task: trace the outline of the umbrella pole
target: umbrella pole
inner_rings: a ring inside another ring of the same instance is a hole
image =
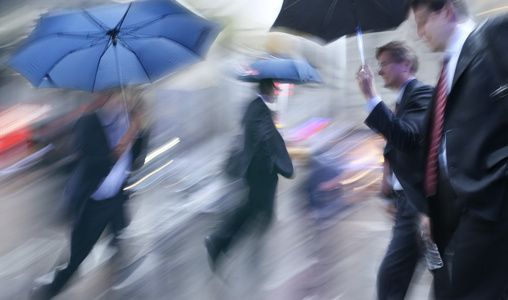
[[[124,105],[125,109],[125,112],[127,116],[127,120],[129,127],[130,125],[130,121],[129,116],[127,103],[125,94],[123,80],[121,74],[121,69],[118,58],[117,48],[116,44],[113,45],[115,53],[115,58],[117,69],[117,73],[119,78],[120,86],[121,91]]]
[[[357,38],[358,46],[360,54],[361,62],[361,71],[364,71],[365,60],[364,53],[363,40],[362,31],[360,27],[358,25],[357,30]]]

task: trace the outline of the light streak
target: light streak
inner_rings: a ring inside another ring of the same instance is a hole
[[[173,162],[173,160],[170,161],[152,172],[142,178],[133,184],[129,186],[124,188],[123,190],[125,191],[130,189],[136,186],[154,174],[158,172]]]
[[[491,13],[494,12],[503,10],[507,10],[508,8],[508,6],[503,6],[505,7],[500,7],[493,9],[482,12],[477,14],[477,16],[478,16]]]
[[[376,178],[362,186],[357,187],[353,188],[354,191],[365,188],[375,183],[380,180],[379,176],[378,178]]]
[[[180,142],[180,139],[178,137],[171,140],[171,141],[160,147],[149,154],[147,156],[145,159],[145,163],[147,163],[159,155],[163,153],[173,147]]]
[[[345,185],[350,184],[359,180],[371,173],[373,170],[374,169],[369,169],[360,173],[353,177],[346,179],[341,182],[341,184]]]
[[[180,180],[172,184],[165,186],[165,188],[171,187],[178,184],[183,181],[188,177],[190,176],[190,174],[186,176]]]

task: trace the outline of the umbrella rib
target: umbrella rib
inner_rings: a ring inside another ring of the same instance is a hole
[[[150,82],[153,82],[152,79],[147,71],[145,67],[141,62],[140,58],[137,54],[124,40],[120,38],[119,40],[121,44],[137,58],[140,63],[141,66],[146,75]]]
[[[195,54],[196,56],[200,57],[202,56],[193,49],[167,37],[161,36],[142,35],[138,34],[129,33],[129,36],[136,38],[147,38],[160,39],[164,39],[173,43],[179,45],[184,48]],[[123,43],[127,43],[123,40],[123,38],[118,39],[123,41]],[[124,33],[124,37],[126,35],[128,35]]]
[[[99,33],[90,34],[89,32],[81,34],[77,34],[57,32],[58,33],[54,33],[42,36],[34,39],[30,41],[30,43],[23,45],[22,48],[27,48],[31,47],[31,44],[36,42],[40,42],[46,39],[47,39],[60,36],[72,37],[77,38],[83,38],[85,39],[95,37],[96,39],[100,39],[102,37],[102,33],[98,32]]]
[[[186,15],[184,14],[165,14],[154,18],[153,18],[149,20],[145,20],[141,22],[135,23],[137,24],[132,24],[128,26],[123,28],[124,30],[133,31],[137,30],[142,27],[147,26],[160,20],[165,18],[169,16],[180,15]]]
[[[108,26],[97,18],[88,12],[87,10],[83,9],[84,14],[96,24],[100,29],[104,31],[108,31],[109,27],[110,26]]]
[[[337,0],[333,0],[333,1],[330,6],[327,12],[327,14],[324,21],[323,25],[327,26],[331,20],[333,15],[333,13],[335,9],[336,3],[337,5]]]
[[[110,39],[106,44],[106,45],[103,51],[98,60],[96,68],[95,75],[93,79],[92,90],[93,93],[95,89],[95,86],[97,78],[98,70],[102,59],[104,55],[112,43],[112,42]]]
[[[295,1],[286,7],[285,6],[284,10],[288,9],[294,5],[300,2],[301,2],[301,0],[297,0]]]
[[[44,77],[49,76],[49,74],[56,66],[60,62],[65,58],[70,55],[74,53],[82,50],[88,48],[92,47],[96,45],[97,39],[96,41],[89,44],[85,46],[71,50],[66,53],[61,57],[49,68],[44,76],[39,80],[37,82],[36,86],[39,86],[44,79]]]
[[[128,13],[129,12],[132,5],[132,2],[130,2],[125,13],[122,18],[119,22],[115,27],[115,29],[119,30],[123,23]]]
[[[385,17],[386,15],[390,20],[390,14],[388,10],[386,10],[384,6],[376,0],[370,0],[373,2],[385,13]]]

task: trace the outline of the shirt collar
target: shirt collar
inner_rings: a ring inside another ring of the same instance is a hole
[[[403,93],[404,95],[405,89],[408,83],[415,79],[415,77],[411,77],[405,81],[402,86],[399,92],[396,102],[398,104],[400,104]]]
[[[270,95],[262,94],[257,94],[259,98],[260,97],[264,102],[272,103],[274,102],[272,97],[268,96]]]
[[[476,23],[469,19],[466,21],[458,24],[453,32],[447,45],[445,51],[445,55],[449,58],[456,55],[459,55],[462,48],[467,38],[474,29],[476,27]]]

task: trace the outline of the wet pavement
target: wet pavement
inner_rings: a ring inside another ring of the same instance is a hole
[[[364,128],[344,128],[341,133],[331,127],[306,145],[313,153],[320,149],[342,168],[342,196],[336,200],[341,204],[322,219],[318,219],[321,215],[310,209],[302,187],[306,184],[307,162],[301,159],[294,159],[296,175],[292,180],[280,178],[275,222],[266,235],[259,237],[252,233],[239,240],[215,275],[211,272],[207,262],[203,239],[238,202],[240,193],[236,187],[220,175],[223,140],[210,141],[202,148],[179,155],[157,175],[140,185],[129,201],[129,208],[132,213],[132,222],[123,234],[119,249],[109,246],[110,236],[106,234],[83,264],[75,278],[56,299],[98,299],[193,299],[227,300],[246,299],[286,300],[308,299],[341,299],[362,300],[375,299],[376,273],[390,239],[392,222],[384,212],[382,199],[378,195],[381,173],[380,157],[384,141]],[[54,209],[58,202],[58,196],[65,183],[66,175],[49,166],[26,174],[1,186],[2,195],[0,225],[0,299],[27,299],[28,292],[34,281],[41,283],[52,279],[50,270],[64,262],[67,255],[68,226],[55,221]],[[413,300],[428,299],[432,277],[421,264],[407,299]],[[155,165],[164,165],[167,158],[161,158]],[[205,161],[203,157],[216,157]]]

